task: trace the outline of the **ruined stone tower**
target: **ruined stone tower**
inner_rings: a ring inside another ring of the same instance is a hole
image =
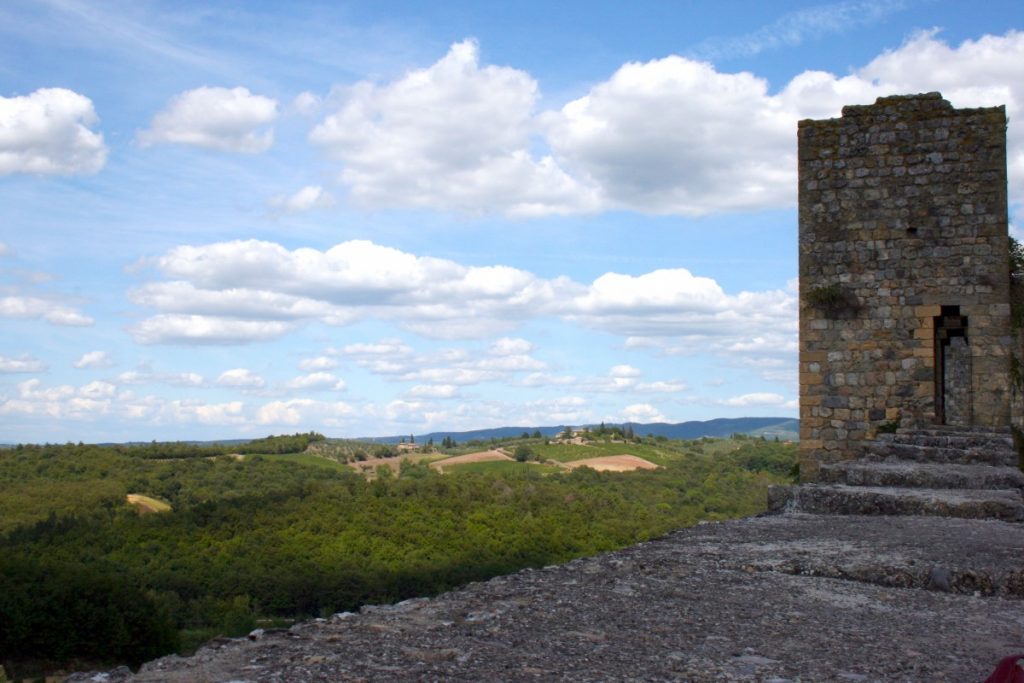
[[[1010,424],[1010,325],[1005,108],[955,109],[937,93],[879,98],[874,105],[843,107],[842,118],[799,122],[799,216],[801,477],[813,478],[819,464],[855,456],[858,444],[883,428],[936,424],[997,426]]]

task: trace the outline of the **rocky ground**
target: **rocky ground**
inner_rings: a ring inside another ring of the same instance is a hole
[[[101,674],[75,674],[70,681],[274,682],[323,681],[843,681],[981,682],[1003,656],[1024,650],[1024,525],[1004,521],[915,516],[900,517],[788,514],[697,526],[625,550],[476,583],[440,596],[348,613],[242,639],[212,641],[191,657],[168,657],[148,663],[136,674],[123,670]]]

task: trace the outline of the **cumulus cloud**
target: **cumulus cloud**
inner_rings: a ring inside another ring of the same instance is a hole
[[[772,339],[790,351],[795,339],[798,308],[795,293],[781,290],[727,294],[714,279],[697,276],[682,268],[657,270],[638,276],[610,273],[600,276],[573,302],[565,317],[587,326],[627,336],[627,348],[652,347],[671,352],[719,351],[725,354],[731,346],[748,342],[752,336]]]
[[[581,391],[589,393],[644,393],[648,394],[663,393],[674,393],[687,391],[688,387],[685,382],[676,380],[648,382],[641,382],[642,371],[630,365],[625,364],[613,366],[605,376],[584,378],[577,380],[573,379],[572,383]],[[526,378],[533,381],[539,385],[544,377],[535,375]],[[556,380],[565,378],[555,378]]]
[[[645,403],[633,404],[624,408],[621,414],[621,418],[623,422],[639,423],[648,423],[667,422],[666,417],[653,405]]]
[[[65,384],[50,387],[44,386],[39,379],[30,379],[17,384],[17,395],[13,397],[0,397],[0,415],[18,415],[24,417],[39,417],[59,419],[91,420],[110,413],[115,400],[116,386],[106,382],[92,382],[80,387]]]
[[[113,361],[106,352],[97,350],[84,353],[79,359],[73,362],[73,367],[77,369],[94,368],[104,368],[113,366]]]
[[[293,100],[290,107],[292,111],[304,116],[311,116],[317,114],[322,106],[322,98],[315,94],[307,91],[298,94]]]
[[[247,388],[252,389],[265,387],[265,380],[260,376],[246,368],[236,368],[225,371],[216,379],[215,384],[219,386],[241,388]]]
[[[758,393],[750,393],[721,400],[717,403],[724,406],[738,407],[761,406],[783,406],[787,403],[785,397],[777,393],[763,392]]]
[[[133,302],[158,310],[131,329],[137,340],[144,343],[242,343],[278,337],[308,321],[338,326],[368,319],[389,321],[426,336],[445,337],[452,327],[469,326],[469,336],[487,337],[496,326],[508,329],[535,317],[553,317],[625,337],[626,348],[646,348],[663,355],[711,352],[734,358],[792,358],[796,348],[797,297],[794,289],[729,294],[714,280],[679,269],[664,269],[638,275],[606,273],[587,285],[565,278],[543,279],[525,271],[505,266],[467,267],[450,260],[423,257],[363,241],[345,242],[323,251],[306,248],[291,250],[270,242],[251,240],[174,248],[151,262],[168,279],[145,284],[128,293]],[[477,351],[450,349],[427,356],[417,354],[400,339],[348,344],[317,359],[302,360],[299,368],[308,373],[329,371],[335,366],[334,356],[346,356],[368,371],[415,384],[464,386],[495,381],[512,381],[525,387],[565,382],[565,378],[550,374],[529,340],[506,335]],[[605,377],[584,379],[588,391],[660,393],[686,390],[680,381],[639,382],[637,369],[621,366]],[[761,375],[778,377],[778,369],[764,366]],[[514,373],[529,375],[515,382]]]
[[[21,296],[14,295],[0,297],[0,317],[27,319],[41,319],[58,326],[90,326],[94,324],[94,320],[78,311],[57,301],[35,296]]]
[[[456,385],[450,384],[436,384],[434,385],[416,385],[410,388],[407,393],[410,397],[417,398],[430,398],[441,399],[454,398],[459,396],[459,389]]]
[[[63,88],[46,88],[37,90],[28,96],[0,97],[0,176],[17,173],[69,175],[96,173],[105,165],[108,152],[101,135],[90,128],[99,121],[90,98]]]
[[[158,420],[163,421],[169,421],[174,423],[191,422],[208,425],[241,425],[247,422],[244,404],[240,401],[235,401],[213,404],[192,400],[171,400],[158,405]]]
[[[506,338],[499,339],[492,343],[488,353],[497,356],[512,356],[528,354],[534,350],[534,345],[530,342],[524,339],[518,338]]]
[[[307,372],[330,370],[338,366],[338,361],[329,356],[319,356],[317,357],[304,359],[300,361],[299,366],[300,369]]]
[[[330,208],[336,204],[334,197],[320,186],[306,186],[290,195],[276,195],[268,201],[269,208],[274,212],[291,214],[305,212],[317,208]]]
[[[530,423],[535,424],[581,424],[593,421],[593,414],[586,399],[579,396],[564,396],[552,399],[543,399],[527,402],[522,416]]]
[[[270,98],[253,94],[244,87],[226,88],[205,86],[181,93],[172,99],[166,108],[155,116],[149,129],[138,132],[138,140],[144,146],[162,143],[182,144],[228,152],[257,153],[269,149],[273,142],[273,131],[266,128],[277,118],[277,102]]]
[[[749,73],[723,74],[709,64],[672,56],[642,64],[633,63],[622,66],[609,80],[592,88],[588,94],[545,116],[547,137],[558,160],[566,167],[600,187],[606,205],[625,207],[649,213],[677,213],[695,215],[723,209],[748,209],[787,204],[794,198],[795,147],[793,140],[796,118],[768,95],[768,82]]]
[[[278,321],[244,320],[198,315],[179,315],[167,314],[153,316],[129,328],[134,340],[143,344],[238,344],[273,339],[281,336],[294,328],[290,324]]]
[[[288,389],[307,391],[318,391],[322,390],[343,391],[346,386],[345,381],[329,372],[321,371],[317,371],[296,377],[289,381],[286,385]]]
[[[198,387],[205,384],[205,379],[201,374],[193,372],[173,373],[155,373],[145,367],[145,369],[122,372],[117,376],[117,380],[120,384],[137,385],[156,383],[164,383],[172,386],[189,387]]]
[[[807,70],[785,83],[772,84],[752,72],[723,72],[708,62],[676,55],[623,65],[580,97],[547,112],[534,111],[539,86],[530,75],[517,69],[480,64],[478,47],[471,41],[455,44],[439,62],[386,84],[360,83],[343,93],[341,106],[314,129],[310,139],[343,163],[341,178],[354,200],[372,206],[415,206],[474,213],[491,211],[524,215],[591,212],[622,208],[646,213],[696,215],[794,205],[796,184],[795,131],[798,119],[839,116],[842,105],[871,103],[881,95],[939,90],[957,107],[1006,105],[1012,120],[1024,103],[1024,33],[1014,31],[950,46],[935,31],[922,33],[846,75]],[[754,40],[759,48],[794,33],[849,24],[845,16],[878,17],[890,10],[878,3],[867,1],[797,13]],[[1011,198],[1018,203],[1024,195],[1024,133],[1010,127]],[[539,148],[551,151],[541,157],[530,150]]]
[[[306,248],[291,251],[275,243],[250,240],[176,247],[152,263],[172,280],[144,285],[128,293],[133,302],[160,310],[160,314],[142,321],[131,330],[139,342],[224,343],[274,338],[292,329],[293,321],[316,320],[331,325],[345,325],[370,316],[393,320],[428,337],[484,337],[496,329],[506,329],[545,310],[576,291],[569,279],[543,280],[523,270],[504,266],[467,267],[450,260],[418,256],[365,241],[344,242],[324,251]]]
[[[564,172],[548,155],[536,159],[531,153],[532,115],[539,92],[535,80],[523,71],[507,67],[479,65],[479,47],[473,40],[455,43],[444,57],[428,68],[413,70],[390,84],[360,83],[348,90],[339,109],[325,118],[311,133],[310,139],[344,164],[341,177],[355,201],[372,206],[395,205],[436,208],[471,213],[494,210],[523,215],[587,211],[596,207],[594,194]]]
[[[348,419],[355,415],[356,411],[350,406],[343,402],[326,402],[309,399],[294,399],[286,401],[276,401],[265,404],[257,410],[256,419],[259,424],[266,425],[279,425],[293,427],[303,424],[312,424],[332,426],[341,426]]]
[[[23,354],[17,357],[13,357],[0,354],[0,373],[27,373],[40,372],[47,369],[46,364],[42,361],[33,357],[28,354]]]

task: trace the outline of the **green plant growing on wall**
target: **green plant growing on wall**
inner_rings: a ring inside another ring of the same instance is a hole
[[[1024,246],[1013,237],[1009,237],[1009,267],[1010,289],[1011,324],[1016,329],[1024,328]]]
[[[804,294],[804,302],[807,306],[819,309],[828,314],[834,315],[843,312],[852,312],[860,308],[860,303],[854,295],[847,291],[838,283],[809,288]]]

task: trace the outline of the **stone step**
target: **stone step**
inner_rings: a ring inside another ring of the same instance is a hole
[[[774,513],[793,512],[839,515],[921,515],[953,517],[971,519],[996,519],[1015,522],[1024,522],[1024,499],[1019,490],[976,490],[924,489],[812,484],[806,484],[799,486],[772,486],[768,493],[769,511]]]
[[[1018,455],[1014,450],[1001,447],[960,448],[929,446],[881,441],[876,441],[865,444],[863,454],[865,460],[911,460],[921,462],[957,464],[967,465],[971,464],[988,465],[1000,467],[1017,467]]]
[[[877,441],[884,443],[911,444],[912,445],[967,449],[972,448],[999,448],[1016,452],[1012,438],[1004,435],[989,435],[985,436],[960,434],[944,434],[913,432],[898,433],[877,435]]]
[[[986,465],[943,464],[901,460],[874,462],[860,460],[821,465],[818,475],[818,482],[826,484],[843,484],[851,486],[944,489],[1005,489],[1024,488],[1024,472],[1014,467],[1001,467]]]
[[[899,428],[896,433],[919,433],[950,434],[958,433],[967,434],[988,434],[1009,436],[1013,433],[1009,426],[986,426],[938,425],[928,425],[914,428]]]

